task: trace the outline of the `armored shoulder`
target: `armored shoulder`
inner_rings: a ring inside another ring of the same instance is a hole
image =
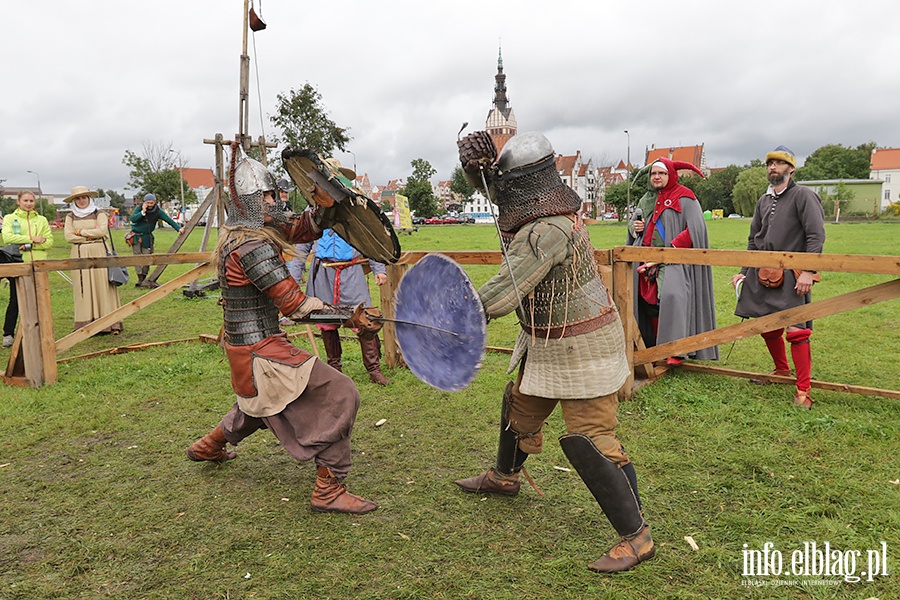
[[[247,278],[259,289],[264,290],[291,276],[279,249],[272,242],[261,240],[253,240],[238,247],[234,251],[238,253],[240,263]]]

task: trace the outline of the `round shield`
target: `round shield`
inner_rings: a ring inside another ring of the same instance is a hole
[[[399,322],[395,324],[398,341],[405,361],[414,375],[427,384],[444,391],[458,391],[468,386],[474,378],[483,360],[486,344],[486,320],[482,304],[475,288],[465,271],[454,261],[442,254],[429,254],[409,269],[399,284],[396,296],[396,318]]]

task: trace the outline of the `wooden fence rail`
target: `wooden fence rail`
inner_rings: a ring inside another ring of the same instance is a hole
[[[17,277],[21,324],[14,343],[4,381],[9,384],[39,386],[57,381],[57,353],[68,349],[111,324],[133,314],[211,271],[211,252],[48,260],[24,264],[0,264],[0,277]],[[619,309],[626,335],[628,363],[651,376],[655,373],[652,363],[667,357],[752,336],[793,323],[827,316],[900,297],[900,279],[894,280],[745,322],[645,349],[639,335],[633,310],[633,264],[643,262],[729,266],[799,268],[818,271],[900,275],[900,257],[877,255],[845,255],[694,249],[652,248],[623,246],[595,251],[595,259]],[[192,264],[194,268],[105,316],[57,340],[53,340],[52,316],[48,273],[55,271],[119,266]],[[406,270],[431,252],[403,252],[397,264],[388,266],[388,283],[380,288],[382,313],[387,317],[394,317],[394,298],[398,284]],[[503,265],[503,259],[500,251],[444,251],[445,255],[462,265]],[[815,381],[813,387],[900,398],[900,391]],[[401,366],[403,361],[392,323],[386,323],[384,330],[385,359],[388,366]],[[691,363],[685,370],[703,371],[741,377],[763,377],[767,376]],[[629,397],[633,389],[634,374],[634,368],[622,396]]]

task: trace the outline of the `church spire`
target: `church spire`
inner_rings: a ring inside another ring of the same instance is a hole
[[[506,114],[509,101],[506,92],[506,76],[503,71],[502,47],[498,47],[498,70],[495,77],[495,81],[493,106],[502,113]]]

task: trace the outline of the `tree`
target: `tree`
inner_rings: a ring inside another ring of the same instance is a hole
[[[181,173],[178,166],[185,167],[183,163],[176,164],[176,154],[172,150],[172,143],[167,144],[144,142],[142,154],[138,155],[130,150],[126,150],[122,163],[130,168],[128,184],[130,188],[146,193],[154,193],[159,203],[173,203],[179,206],[181,202],[182,186]],[[184,198],[185,204],[196,202],[196,195],[188,186],[184,184]]]
[[[469,183],[461,166],[456,166],[452,175],[450,187],[451,191],[463,198],[463,202],[467,202],[471,200],[476,191]]]
[[[735,183],[742,169],[734,164],[711,173],[708,178],[692,177],[680,177],[680,182],[693,191],[704,210],[710,210],[721,209],[725,215],[734,212],[732,194]]]
[[[275,143],[284,143],[285,146],[296,149],[310,148],[324,157],[331,157],[336,149],[344,151],[351,138],[346,134],[350,129],[340,127],[328,117],[329,113],[322,104],[322,95],[307,81],[300,90],[291,89],[289,94],[277,94],[277,113],[269,116],[270,121],[281,130],[280,137],[274,137]]]
[[[762,166],[756,166],[747,169],[740,173],[737,178],[733,189],[732,198],[735,211],[743,216],[752,216],[757,202],[760,197],[766,191],[768,184],[766,168]]]
[[[829,186],[818,186],[816,190],[822,200],[823,210],[826,215],[832,215],[837,216],[838,209],[843,210],[855,196],[854,191],[843,181],[839,181],[834,188],[834,193],[829,193]]]
[[[604,202],[615,207],[619,215],[620,220],[626,218],[626,209],[628,202],[628,184],[624,182],[608,186],[605,191]],[[634,204],[643,192],[639,196],[634,196],[634,190],[632,190],[632,197]]]
[[[110,200],[110,206],[121,210],[126,208],[126,198],[121,194],[113,190],[108,190],[104,191],[102,188],[97,190],[100,197],[108,197]]]
[[[406,186],[398,192],[409,199],[410,210],[418,216],[429,217],[438,214],[440,210],[437,199],[434,194],[430,179],[437,173],[427,160],[416,158],[410,163],[413,168],[413,174],[408,178]]]
[[[807,157],[804,166],[797,169],[794,178],[798,181],[826,180],[837,179],[868,179],[869,177],[872,151],[877,147],[875,141],[860,145],[855,148],[845,147],[839,144],[831,144],[820,147]]]

